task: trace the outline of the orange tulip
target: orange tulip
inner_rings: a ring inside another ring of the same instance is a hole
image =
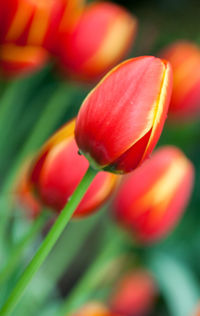
[[[151,275],[147,271],[141,270],[129,272],[124,276],[122,278],[116,286],[114,292],[111,297],[110,302],[111,310],[116,313],[123,316],[136,316],[141,315],[139,316],[145,315],[150,312],[154,304],[157,293],[157,288],[155,283]]]
[[[19,75],[23,75],[37,70],[44,66],[48,59],[48,53],[42,48],[30,46],[24,46],[24,47],[11,44],[5,44],[0,47],[0,74],[7,77],[14,77]]]
[[[169,112],[173,118],[183,118],[187,119],[190,117],[194,117],[198,114],[200,114],[200,53],[200,48],[196,45],[192,43],[182,41],[184,42],[177,42],[171,45],[164,49],[161,55],[165,58],[171,63],[174,75],[174,83],[172,97]]]
[[[114,314],[108,309],[108,308],[101,303],[97,302],[92,302],[88,303],[82,307],[76,312],[72,315],[75,316],[118,316]]]
[[[81,151],[95,167],[117,173],[123,173],[131,171],[137,167],[149,156],[156,144],[160,136],[166,117],[171,94],[172,75],[170,65],[164,60],[150,56],[130,59],[122,63],[108,73],[92,91],[84,101],[78,115],[75,132],[77,143]]]
[[[84,157],[79,155],[77,146],[74,139],[74,133],[75,119],[56,132],[44,146],[35,161],[31,175],[31,182],[38,196],[44,205],[48,206],[57,211],[60,211],[65,205],[75,189],[78,185],[86,171],[89,165],[87,159]],[[74,213],[74,217],[84,216],[94,212],[110,195],[116,183],[116,177],[106,172],[102,172],[97,175],[83,199]]]
[[[117,220],[121,224],[140,241],[146,243],[151,243],[165,236],[177,223],[184,211],[190,196],[193,184],[194,172],[192,164],[178,148],[166,146],[160,149],[147,161],[138,169],[124,179],[114,202],[113,213]]]
[[[81,14],[78,15],[75,21],[62,30],[59,39],[59,62],[62,70],[73,77],[87,81],[92,81],[96,80],[120,61],[126,54],[129,50],[135,38],[137,27],[137,19],[126,11],[125,9],[115,4],[107,2],[93,3],[85,7]]]

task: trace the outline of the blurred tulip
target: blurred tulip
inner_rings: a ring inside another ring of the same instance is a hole
[[[92,303],[88,303],[82,307],[76,312],[72,315],[75,316],[118,316],[111,313],[111,312],[108,308],[101,303],[97,302],[90,302]]]
[[[26,212],[27,216],[33,218],[37,217],[40,213],[42,209],[42,205],[41,204],[34,194],[31,182],[30,183],[29,170],[32,162],[31,160],[27,160],[25,164],[24,163],[23,168],[20,173],[20,177],[17,179],[17,183],[15,185],[14,192],[15,190],[16,198],[18,203]]]
[[[1,22],[0,39],[1,43],[14,43],[18,45],[25,45],[42,46],[48,49],[52,50],[55,44],[59,28],[65,23],[66,19],[72,18],[74,12],[83,0],[18,0],[7,0],[6,2],[1,4],[1,12],[0,16]]]
[[[26,46],[22,47],[11,44],[5,44],[0,47],[0,74],[7,77],[13,77],[30,73],[39,69],[45,65],[48,59],[48,53],[42,48],[30,46]]]
[[[187,119],[190,117],[195,117],[196,114],[200,114],[200,53],[200,48],[196,45],[192,43],[188,42],[177,42],[165,48],[161,54],[165,58],[171,63],[173,71],[174,77],[174,83],[172,97],[169,112],[173,118],[183,118]]]
[[[193,184],[194,172],[192,164],[178,148],[166,146],[160,149],[153,155],[151,159],[147,161],[139,168],[125,178],[120,187],[114,203],[113,213],[117,220],[121,224],[140,241],[146,243],[151,243],[165,236],[175,226],[182,214],[188,202],[191,192]]]
[[[74,137],[74,132],[75,120],[73,120],[58,131],[44,146],[35,162],[31,177],[34,188],[44,205],[46,205],[59,212],[65,205],[84,175],[89,165],[87,160],[85,157],[78,154],[78,149]],[[117,177],[105,172],[100,172],[95,178],[86,194],[81,202],[75,212],[74,217],[84,216],[94,212],[110,195],[115,186]]]
[[[193,311],[192,316],[200,316],[200,303],[198,303],[197,308],[196,306],[194,313]]]
[[[155,283],[151,275],[147,271],[141,270],[129,272],[122,278],[116,286],[114,292],[111,297],[110,302],[111,310],[116,313],[123,316],[141,316],[151,312],[157,293],[157,288]]]
[[[120,61],[128,52],[135,38],[137,27],[137,19],[126,11],[125,9],[115,4],[107,2],[98,2],[87,5],[79,16],[78,14],[76,21],[62,30],[59,39],[59,61],[62,71],[63,71],[78,79],[86,81],[95,81],[101,77],[110,69]]]
[[[169,64],[164,60],[150,56],[145,56],[131,59],[122,63],[106,75],[84,101],[78,115],[75,132],[77,143],[81,151],[95,167],[117,173],[123,173],[131,171],[140,165],[143,160],[151,153],[157,142],[160,136],[166,117],[171,94],[172,73]]]
[[[84,8],[85,4],[85,0],[62,0],[64,4],[64,8],[61,20],[60,21],[58,30],[59,36],[64,36],[66,32],[69,28],[71,24],[75,22],[76,19],[80,14]],[[57,43],[58,37],[56,40],[56,45]]]

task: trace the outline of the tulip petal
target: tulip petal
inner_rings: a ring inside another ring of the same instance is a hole
[[[194,173],[192,164],[190,162],[181,151],[174,147],[168,147],[166,146],[156,152],[151,159],[146,161],[142,166],[126,177],[122,183],[115,201],[114,213],[118,221],[136,238],[141,242],[148,243],[154,242],[162,237],[174,227],[183,213],[190,196],[193,183]]]
[[[157,142],[158,141],[162,131],[164,123],[166,119],[170,101],[171,96],[172,92],[172,72],[170,64],[163,60],[163,61],[165,65],[165,70],[163,74],[163,81],[161,86],[160,93],[157,100],[157,107],[154,120],[151,134],[142,159],[141,158],[141,162],[151,153]]]
[[[133,146],[146,134],[151,130],[156,113],[160,113],[157,108],[157,101],[160,96],[160,90],[162,86],[163,78],[165,71],[165,64],[160,59],[149,56],[147,57],[141,57],[129,60],[121,64],[109,73],[86,98],[80,110],[76,126],[76,139],[80,149],[91,161],[95,160],[99,165],[104,167],[110,164]],[[164,118],[159,125],[161,128]]]
[[[65,139],[69,141],[72,137],[74,131],[75,125],[75,120],[71,120],[69,123],[59,129],[44,145],[40,151],[39,156],[37,156],[34,162],[34,166],[32,171],[31,174],[31,180],[33,183],[37,183],[38,182],[42,166],[48,154],[52,147],[60,143]]]

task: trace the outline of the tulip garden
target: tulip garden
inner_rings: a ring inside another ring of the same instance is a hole
[[[28,0],[9,0],[0,2],[0,248],[0,316],[200,316],[200,207],[199,190],[200,168],[199,158],[200,116],[200,45],[199,8],[194,1],[140,1]]]

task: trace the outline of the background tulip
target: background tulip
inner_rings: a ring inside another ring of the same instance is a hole
[[[0,47],[0,74],[7,77],[13,77],[26,74],[37,70],[41,68],[45,65],[48,60],[49,55],[43,48],[31,46],[19,46],[12,44],[5,44]]]
[[[199,302],[195,309],[194,313],[192,313],[192,316],[200,316],[200,304]]]
[[[174,77],[174,81],[172,97],[169,112],[173,118],[183,118],[188,119],[188,117],[193,117],[200,113],[200,52],[200,48],[195,44],[188,42],[180,41],[172,44],[165,48],[160,54],[165,58],[171,63],[173,70]]]
[[[37,193],[44,204],[59,212],[65,205],[84,175],[89,165],[87,160],[85,157],[78,154],[78,148],[74,139],[74,129],[75,121],[73,121],[59,130],[47,143],[42,150],[33,168],[32,177],[33,184]],[[116,177],[106,172],[100,172],[95,178],[88,191],[79,205],[74,214],[74,217],[83,216],[87,215],[93,212],[106,200],[111,193],[116,183]]]
[[[111,310],[116,313],[123,316],[136,316],[141,315],[139,316],[145,315],[150,313],[154,303],[157,293],[157,287],[154,280],[150,273],[144,270],[138,270],[130,272],[123,276],[115,287],[114,291],[111,296],[110,301]]]
[[[55,36],[57,31],[58,24],[60,20],[62,12],[63,2],[62,0],[41,1],[33,0],[9,0],[4,4],[2,4],[4,16],[1,22],[2,26],[0,36],[1,42],[6,43],[13,43],[21,45],[32,45],[50,47]]]
[[[62,0],[39,1],[37,0],[9,0],[5,3],[1,4],[0,24],[1,22],[0,39],[1,43],[14,43],[20,45],[27,45],[42,46],[48,49],[52,50],[55,44],[55,40],[57,39],[58,29],[65,23],[66,19],[72,18],[74,12],[78,7],[82,1]]]
[[[167,234],[175,226],[182,214],[188,202],[193,184],[194,171],[191,163],[180,150],[174,147],[163,147],[154,154],[151,159],[145,162],[142,166],[125,178],[116,197],[113,210],[113,214],[117,218],[118,222],[125,226],[136,238],[143,242],[149,243],[158,240]]]
[[[71,25],[67,24],[65,29],[63,27],[60,33],[58,46],[60,47],[58,59],[62,70],[76,78],[87,81],[92,81],[96,80],[100,77],[113,66],[119,62],[126,54],[129,50],[135,38],[137,27],[137,19],[129,13],[123,8],[113,3],[105,2],[97,2],[86,6],[82,12]]]
[[[114,316],[108,308],[101,303],[99,302],[90,302],[85,305],[72,315],[75,316],[112,316],[112,315]],[[117,316],[116,314],[115,316]]]
[[[91,163],[99,168],[119,173],[129,172],[136,168],[151,152],[159,139],[166,117],[171,94],[172,75],[170,66],[166,61],[150,56],[130,59],[122,63],[111,71],[96,87],[88,96],[83,103],[78,115],[75,133],[78,145],[82,153],[88,158]]]

